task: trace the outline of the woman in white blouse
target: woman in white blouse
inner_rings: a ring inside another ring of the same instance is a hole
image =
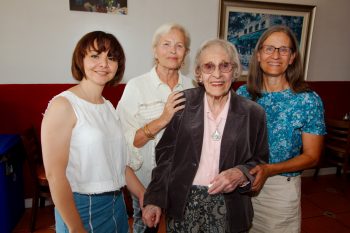
[[[87,232],[104,233],[118,232],[123,233],[129,232],[128,219],[121,189],[126,184],[131,192],[142,200],[144,189],[131,168],[127,166],[127,149],[120,122],[112,104],[101,95],[105,86],[117,84],[122,78],[125,67],[125,56],[121,45],[113,35],[100,31],[95,31],[87,34],[80,39],[73,53],[72,66],[72,75],[80,83],[54,97],[50,102],[42,122],[41,136],[44,163],[55,208],[56,232],[76,232],[83,233]]]
[[[136,174],[146,188],[151,180],[151,174],[152,170],[155,166],[155,146],[163,134],[163,130],[173,117],[174,113],[184,108],[183,104],[185,100],[179,91],[194,87],[194,81],[184,76],[179,71],[189,50],[190,40],[188,32],[180,25],[172,23],[160,26],[156,31],[153,37],[153,47],[155,66],[148,72],[138,77],[131,79],[126,86],[121,99],[117,106],[117,110],[121,120],[128,146],[132,152],[130,165],[134,170]],[[144,232],[146,228],[142,221],[141,214],[141,210],[137,198],[133,197],[134,219],[134,233]]]

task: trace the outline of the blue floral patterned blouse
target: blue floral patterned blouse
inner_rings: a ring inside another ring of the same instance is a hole
[[[277,163],[285,161],[299,155],[302,147],[302,132],[319,135],[325,135],[324,111],[322,102],[320,97],[314,91],[299,93],[294,93],[289,89],[279,92],[265,92],[256,102],[262,106],[265,110],[267,118],[268,137],[270,153],[269,163]],[[237,90],[237,94],[251,99],[251,97],[247,90],[246,85],[244,85]],[[293,172],[280,174],[286,176],[294,176],[299,175],[301,171],[297,172]]]

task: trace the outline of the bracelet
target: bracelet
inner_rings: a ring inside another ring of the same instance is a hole
[[[146,123],[142,129],[144,133],[147,137],[148,138],[153,140],[154,139],[155,139],[154,135],[152,134],[148,127],[148,123],[147,125]]]

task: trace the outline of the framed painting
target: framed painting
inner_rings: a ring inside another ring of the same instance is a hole
[[[126,15],[128,11],[127,10],[127,0],[69,0],[70,8],[70,10],[75,11],[82,11],[91,12],[106,13],[113,14]]]
[[[221,0],[220,3],[219,37],[228,41],[235,45],[239,53],[243,68],[242,77],[243,81],[246,77],[250,59],[256,44],[262,33],[268,28],[275,25],[286,25],[294,32],[298,40],[300,52],[303,60],[305,79],[306,81],[309,56],[316,6],[289,4],[271,3],[235,0]]]

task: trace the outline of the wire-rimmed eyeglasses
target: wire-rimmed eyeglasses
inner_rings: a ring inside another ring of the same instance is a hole
[[[212,62],[207,62],[209,63],[202,64],[200,67],[203,73],[210,74],[212,74],[216,69],[217,65]],[[232,71],[234,67],[234,64],[227,62],[222,62],[218,64],[218,69],[223,73],[227,73]]]
[[[290,54],[292,50],[291,48],[284,46],[282,46],[278,48],[271,45],[263,45],[261,49],[264,53],[270,55],[274,53],[276,49],[281,56],[286,56]]]

